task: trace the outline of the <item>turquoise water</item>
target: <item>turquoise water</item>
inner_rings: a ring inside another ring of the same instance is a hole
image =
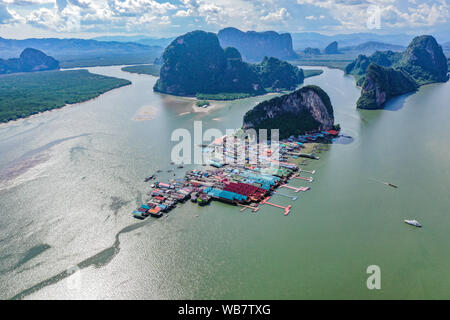
[[[240,128],[243,114],[266,96],[224,103],[207,113],[192,113],[192,101],[167,97],[153,93],[154,77],[121,72],[119,67],[97,67],[90,71],[130,79],[134,84],[107,93],[94,100],[36,116],[0,127],[0,298],[59,299],[63,298],[174,299],[184,298],[353,299],[418,299],[449,298],[450,258],[449,251],[450,135],[448,128],[450,92],[450,83],[423,86],[417,93],[393,99],[383,111],[363,111],[354,109],[359,92],[353,79],[339,70],[324,68],[324,74],[306,80],[306,84],[318,84],[328,93],[335,110],[336,121],[353,140],[349,144],[336,143],[317,161],[311,162],[308,168],[317,170],[311,191],[300,194],[296,202],[276,195],[273,202],[294,205],[291,214],[285,218],[280,209],[264,206],[258,213],[242,212],[237,208],[218,203],[205,207],[199,207],[189,202],[173,211],[166,218],[138,223],[129,216],[132,210],[150,188],[142,179],[158,169],[174,169],[178,176],[186,170],[170,167],[171,132],[178,127],[192,129],[193,120],[203,120],[205,128]],[[378,265],[381,269],[381,290],[368,290],[366,286],[368,265]],[[132,120],[142,107],[151,112],[153,119],[146,121]],[[404,218],[418,219],[424,226],[421,230],[402,223]],[[74,265],[79,271],[70,276],[68,270]],[[399,185],[398,189],[387,187],[385,181]],[[299,181],[291,181],[292,186],[304,185]],[[167,180],[174,173],[165,173]]]

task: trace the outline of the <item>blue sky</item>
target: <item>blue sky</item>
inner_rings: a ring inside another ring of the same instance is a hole
[[[243,30],[268,30],[298,32],[306,32],[313,31],[328,34],[362,32],[397,33],[407,33],[414,34],[431,33],[444,34],[450,31],[450,0],[302,0],[0,0],[0,36],[10,38],[43,37],[93,37],[101,35],[134,35],[139,34],[156,37],[174,36],[191,30],[200,29],[214,32],[224,27],[233,26]],[[369,29],[367,23],[369,12],[380,12],[380,29]]]

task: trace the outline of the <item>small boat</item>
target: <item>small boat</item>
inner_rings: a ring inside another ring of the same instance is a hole
[[[152,175],[150,176],[146,178],[145,178],[144,182],[147,182],[155,178],[155,175]]]
[[[391,183],[385,183],[385,185],[395,188],[398,188],[398,186]]]
[[[416,220],[409,220],[405,219],[404,222],[411,225],[418,227],[422,227],[422,225]]]
[[[144,213],[141,212],[137,210],[133,211],[133,214],[134,218],[142,220],[146,218],[145,217]]]

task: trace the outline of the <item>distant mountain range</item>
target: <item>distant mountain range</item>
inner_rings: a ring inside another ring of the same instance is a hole
[[[238,29],[229,27],[221,30],[218,33],[220,44],[223,48],[230,47],[236,48],[241,54],[244,61],[255,62],[261,61],[265,56],[270,57],[287,60],[296,58],[297,56],[293,49],[291,35],[288,33],[284,33],[280,34],[273,31],[268,31],[262,32],[250,31],[244,32]]]
[[[8,74],[22,72],[45,71],[50,70],[54,70],[59,69],[59,62],[52,57],[49,56],[42,52],[42,51],[31,48],[27,48],[20,54],[19,58],[0,59],[0,74]]]
[[[168,46],[175,38],[176,37],[162,38],[150,37],[143,35],[139,35],[135,36],[104,36],[92,38],[92,40],[103,41],[126,42],[133,42],[150,46],[156,46],[164,48]]]
[[[45,52],[45,53],[54,57],[61,62],[73,60],[86,60],[90,59],[98,61],[104,60],[113,61],[117,61],[118,57],[122,58],[121,62],[125,63],[133,61],[137,58],[143,62],[151,62],[162,53],[163,47],[145,45],[131,42],[102,41],[79,39],[37,38],[23,39],[25,40],[6,39],[0,37],[0,57],[6,59],[16,57],[26,48],[34,48]]]
[[[164,50],[176,37],[162,38],[150,37],[143,35],[134,36],[105,36],[88,39],[33,38],[21,40],[0,38],[0,58],[5,59],[17,57],[25,48],[34,48],[42,51],[60,61],[62,68],[105,65],[153,63],[155,59],[160,57]],[[233,28],[226,28],[236,30],[242,37],[235,43],[244,58],[253,61],[261,60],[264,55],[273,56],[283,59],[291,59],[296,57],[291,47],[299,52],[308,49],[300,55],[317,55],[317,48],[321,53],[326,46],[333,42],[338,42],[340,53],[357,52],[364,54],[370,54],[376,51],[402,51],[411,40],[412,36],[401,34],[382,35],[371,33],[361,33],[328,35],[312,32],[285,34],[280,34],[272,31],[264,32],[242,32]],[[440,38],[444,52],[450,54],[450,40],[441,35]],[[233,43],[221,39],[222,45],[226,46]]]
[[[356,51],[363,54],[364,53],[371,53],[377,51],[385,51],[389,50],[394,51],[402,51],[406,49],[406,47],[404,46],[374,41],[369,41],[355,46],[348,46],[342,47],[341,46],[340,51]]]
[[[387,34],[365,33],[338,34],[334,35],[327,35],[315,32],[304,32],[302,33],[290,33],[292,40],[294,50],[301,51],[307,48],[318,48],[322,50],[329,44],[334,41],[338,42],[341,49],[348,47],[355,47],[361,44],[374,42],[395,45],[403,47],[389,48],[384,49],[380,48],[375,50],[387,50],[400,51],[405,49],[414,36],[405,34]],[[135,36],[106,36],[93,38],[94,40],[105,41],[130,42],[134,42],[152,46],[158,46],[165,47],[176,38],[174,37],[162,38],[150,37],[143,35]],[[442,43],[444,51],[450,51],[450,35],[434,35],[437,40]]]
[[[308,47],[317,48],[323,48],[333,41],[337,41],[340,47],[352,46],[356,46],[363,43],[373,41],[398,45],[406,47],[415,36],[404,34],[387,34],[365,33],[340,34],[332,35],[326,35],[314,32],[306,32],[304,33],[291,33],[294,49],[298,51],[302,50]],[[446,37],[441,36],[437,37],[440,42],[450,41],[450,35]]]

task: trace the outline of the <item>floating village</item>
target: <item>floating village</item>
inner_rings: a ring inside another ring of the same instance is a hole
[[[236,148],[230,148],[230,138],[235,145],[239,139],[235,136],[225,136],[217,139],[207,146],[203,146],[203,152],[208,154],[207,161],[201,168],[187,171],[184,177],[173,179],[167,182],[157,181],[157,172],[144,180],[151,183],[152,190],[147,193],[149,199],[132,213],[136,219],[144,219],[148,217],[159,218],[188,200],[201,206],[209,205],[213,201],[218,201],[240,207],[240,211],[249,210],[256,213],[263,204],[279,208],[286,217],[290,212],[293,205],[283,206],[275,203],[272,199],[273,195],[281,195],[295,201],[297,197],[283,193],[283,189],[288,189],[294,191],[294,193],[305,192],[311,189],[310,185],[314,180],[313,176],[316,170],[304,170],[299,166],[306,163],[302,159],[320,159],[311,151],[310,145],[327,144],[332,143],[339,135],[339,130],[328,130],[297,136],[292,136],[287,139],[281,140],[277,146],[277,161],[272,158],[273,149],[269,147],[270,142],[259,146],[253,155],[247,146],[245,161],[238,161],[241,156]],[[288,184],[291,179],[296,179],[304,182],[305,186],[295,187]],[[252,155],[257,157],[256,163],[251,161]],[[177,166],[182,169],[182,164]]]

